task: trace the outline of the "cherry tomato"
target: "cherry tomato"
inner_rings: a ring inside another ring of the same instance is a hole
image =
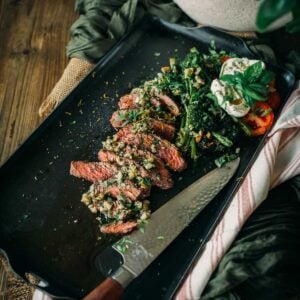
[[[269,93],[268,97],[266,102],[267,102],[272,109],[274,111],[278,109],[280,107],[281,101],[279,93],[276,91]]]
[[[231,58],[231,57],[227,55],[223,55],[225,56],[220,57],[220,61],[222,64],[226,61]]]
[[[259,136],[264,134],[271,126],[273,122],[274,116],[272,109],[267,103],[263,102],[256,102],[254,106],[250,112],[244,117],[242,118],[242,122],[248,126],[249,127],[251,136]]]

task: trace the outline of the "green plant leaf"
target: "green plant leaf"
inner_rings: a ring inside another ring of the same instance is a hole
[[[227,74],[220,77],[220,81],[221,80],[228,83],[229,85],[233,85],[233,86],[237,87],[243,84],[245,80],[243,74],[239,72],[235,72],[234,74]]]
[[[271,72],[272,71],[265,70],[260,78],[259,83],[265,86],[269,84],[275,77],[275,73]]]
[[[257,81],[260,77],[262,74],[264,70],[263,67],[262,62],[259,61],[248,67],[247,68],[244,73],[244,77],[245,77],[247,81],[251,83]]]
[[[239,72],[236,72],[234,73],[235,79],[236,84],[242,84],[245,80],[244,74],[243,74]]]
[[[265,31],[268,27],[270,25],[276,20],[282,16],[295,9],[299,4],[299,0],[263,0],[259,8],[257,15],[256,21],[256,25],[259,31],[261,32]]]
[[[224,81],[230,84],[235,84],[236,82],[236,76],[234,75],[222,75],[220,78],[220,80]]]
[[[262,101],[266,100],[266,96],[261,94],[262,93],[259,93],[252,89],[248,87],[244,87],[243,91],[244,93],[244,95],[246,95],[257,101]]]
[[[255,91],[259,93],[263,94],[267,93],[267,90],[266,85],[259,84],[255,83],[252,83],[248,85],[249,87],[250,88]]]

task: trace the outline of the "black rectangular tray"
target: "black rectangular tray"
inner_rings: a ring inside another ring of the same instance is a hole
[[[101,236],[95,216],[80,202],[81,194],[88,188],[89,184],[69,175],[70,160],[82,160],[95,161],[103,140],[114,132],[109,123],[110,116],[117,107],[118,98],[129,91],[143,80],[153,77],[175,52],[180,57],[184,57],[192,46],[206,53],[211,40],[215,41],[217,48],[233,52],[240,56],[251,58],[255,57],[243,41],[233,36],[209,27],[189,29],[147,17],[100,61],[93,70],[52,114],[41,125],[0,169],[0,247],[7,256],[14,271],[25,279],[25,273],[33,273],[48,284],[42,289],[54,297],[81,298],[102,281],[106,275],[115,269],[120,262],[120,258],[110,246],[119,238]],[[237,174],[226,188],[182,233],[150,267],[126,289],[123,299],[167,299],[173,295],[214,228],[241,182],[238,178],[244,176],[253,163],[263,144],[265,137],[257,139],[246,139],[242,142],[241,163]],[[175,187],[168,191],[154,190],[151,197],[153,211],[193,181],[208,171],[204,164],[194,171],[190,168],[183,173],[175,176]],[[294,84],[294,77],[289,71],[273,66],[268,66],[277,74],[277,85],[284,104]]]

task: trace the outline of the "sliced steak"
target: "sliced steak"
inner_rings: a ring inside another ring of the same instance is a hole
[[[122,125],[126,122],[126,118],[124,121],[123,112],[124,111],[128,111],[126,110],[117,110],[119,111],[115,111],[112,116],[110,120],[111,125],[115,128],[120,128],[124,126]]]
[[[105,181],[101,181],[94,183],[91,187],[92,194],[97,197],[100,194],[105,195],[109,195],[116,198],[124,196],[125,197],[129,198],[131,200],[136,201],[134,200],[144,199],[150,195],[151,186],[139,187],[136,186],[133,182],[129,180],[125,180],[123,183],[119,183],[114,180],[114,178],[112,178]]]
[[[163,94],[161,94],[155,89],[156,90],[150,93],[154,94],[145,102],[149,103],[149,102],[155,107],[165,106],[173,115],[177,116],[181,113],[179,107],[176,102],[167,95]],[[122,96],[119,101],[118,105],[120,109],[131,109],[138,108],[144,105],[145,104],[144,100],[146,100],[137,92],[133,93]]]
[[[136,109],[120,109],[122,110],[115,111],[112,116],[110,120],[111,125],[115,128],[120,128],[124,126],[129,123],[135,122],[139,119],[139,115],[141,115],[141,114],[140,110]]]
[[[170,189],[173,185],[173,181],[168,171],[160,160],[161,164],[155,161],[152,156],[151,160],[148,154],[148,159],[145,157],[144,150],[139,150],[143,155],[143,157],[136,158],[132,157],[133,159],[122,156],[127,149],[127,154],[133,155],[130,149],[130,147],[126,147],[123,151],[118,154],[112,151],[103,150],[103,149],[99,151],[98,156],[99,160],[105,162],[112,162],[116,163],[121,166],[125,164],[130,165],[134,165],[138,167],[139,171],[143,177],[149,177],[153,185],[158,187],[162,189]],[[136,149],[133,153],[136,154]]]
[[[119,108],[123,110],[123,109],[127,109],[136,108],[140,107],[139,102],[138,104],[139,95],[132,93],[133,94],[128,94],[121,97],[118,103]]]
[[[156,97],[151,97],[150,100],[151,104],[155,107],[161,107],[162,105],[162,104],[159,99],[155,98]]]
[[[166,167],[163,161],[158,157],[152,153],[150,151],[141,149],[127,145],[124,150],[126,153],[130,153],[136,159],[142,160],[143,162],[146,160],[154,163],[155,167],[154,171],[159,173],[156,173],[156,178],[159,178],[160,182],[160,186],[158,186],[162,189],[167,189],[172,188],[174,183],[172,179],[171,175],[169,171]]]
[[[152,129],[153,130],[155,134],[170,141],[171,140],[174,138],[175,132],[175,127],[172,125],[166,123],[159,120],[153,119],[151,119],[150,122]]]
[[[134,166],[136,167],[139,174],[143,177],[150,177],[149,174],[150,173],[139,164],[135,161],[131,159],[127,158],[125,158],[112,151],[102,150],[101,149],[98,153],[98,159],[103,162],[109,162],[116,163],[120,166]]]
[[[115,174],[117,173],[117,167],[107,162],[91,162],[75,161],[71,161],[70,172],[70,174],[76,177],[84,179],[94,183],[100,180],[105,180],[111,177]]]
[[[176,171],[180,171],[184,170],[187,166],[187,164],[177,147],[172,144],[168,141],[160,138],[153,134],[149,134],[134,132],[131,125],[128,125],[120,130],[116,135],[119,140],[127,144],[132,145],[136,145],[141,148],[150,151],[156,155],[164,161],[172,170]]]
[[[149,127],[149,131],[153,131],[156,134],[160,136],[169,140],[172,140],[175,134],[175,128],[173,125],[165,123],[163,121],[152,118],[148,118],[138,122],[137,125],[141,124],[146,126]],[[119,110],[115,112],[114,112],[110,120],[111,123],[114,128],[121,128],[128,124],[129,123],[136,122],[138,118],[132,119],[130,122],[130,112],[138,111],[136,110]]]
[[[170,112],[176,116],[178,116],[180,114],[180,110],[178,106],[175,101],[170,98],[169,96],[161,94],[157,94],[157,96]]]
[[[157,172],[156,177],[160,179],[160,188],[165,189],[170,189],[173,185],[173,181],[171,175],[169,171],[166,167],[163,161],[156,155],[147,150],[139,148],[135,145],[127,145],[125,146],[123,142],[118,142],[116,141],[109,144],[108,148],[104,144],[104,149],[116,152],[123,157],[124,157],[136,160],[142,165],[144,165],[147,169],[147,163],[152,163],[155,165],[155,169],[153,169],[153,172]]]
[[[136,228],[138,224],[137,221],[128,221],[124,223],[114,223],[106,225],[104,225],[100,227],[100,231],[103,233],[110,234],[125,234],[130,232]]]

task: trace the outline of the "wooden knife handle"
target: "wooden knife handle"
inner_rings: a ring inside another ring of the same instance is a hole
[[[86,296],[85,296],[83,300],[116,300],[120,299],[121,295],[122,295],[124,290],[122,286],[116,281],[109,277],[103,282],[99,285]]]

